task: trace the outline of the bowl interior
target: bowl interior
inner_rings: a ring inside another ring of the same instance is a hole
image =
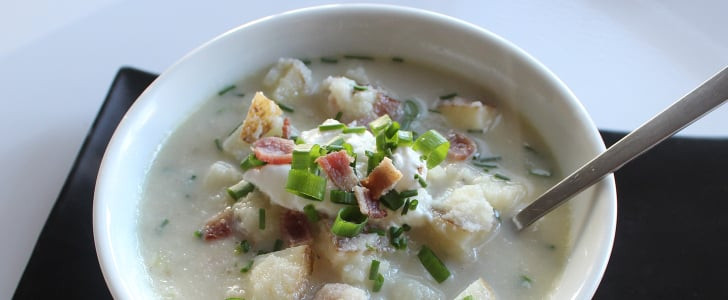
[[[284,13],[249,23],[224,34],[193,51],[161,75],[141,96],[126,115],[113,136],[103,160],[96,187],[94,207],[94,231],[97,250],[104,275],[113,295],[118,298],[149,298],[153,293],[140,254],[136,230],[139,204],[146,174],[159,147],[174,128],[222,86],[271,64],[281,57],[316,57],[329,54],[356,53],[378,56],[400,56],[473,78],[519,109],[540,132],[564,172],[572,171],[604,149],[597,130],[576,98],[555,75],[523,51],[492,33],[455,19],[421,10],[379,5],[333,5]],[[572,230],[573,238],[572,251],[565,270],[552,295],[554,299],[592,297],[606,266],[614,235],[616,220],[616,195],[613,178],[609,177],[570,202],[573,213]]]

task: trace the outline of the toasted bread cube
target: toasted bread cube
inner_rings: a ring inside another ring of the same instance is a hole
[[[241,172],[233,166],[223,161],[217,161],[209,167],[204,179],[204,186],[210,190],[214,190],[232,185],[240,181],[243,176]]]
[[[361,289],[347,284],[337,283],[328,283],[323,286],[315,295],[314,300],[364,300],[369,299],[369,295],[365,291]]]
[[[464,130],[471,129],[479,129],[488,130],[493,123],[497,115],[497,109],[494,107],[486,105],[479,101],[469,101],[460,97],[456,97],[452,100],[443,101],[438,107],[438,110],[446,117],[450,125],[456,128]]]
[[[311,248],[307,245],[302,245],[271,253],[257,257],[254,264],[249,277],[250,285],[250,294],[252,299],[299,299],[304,296],[308,287],[308,277],[313,273],[313,254]]]
[[[495,300],[496,298],[495,294],[491,287],[481,278],[480,278],[472,283],[457,296],[456,295],[455,300],[461,300],[469,296],[471,296],[473,300]]]
[[[293,104],[299,96],[309,93],[311,89],[311,71],[301,60],[290,58],[281,58],[276,65],[269,70],[263,81],[263,85],[267,90],[273,99],[285,104]]]
[[[284,119],[282,116],[283,112],[275,102],[269,99],[261,92],[256,92],[242,126],[239,137],[246,143],[251,144],[263,136],[278,135],[282,134],[282,128]]]

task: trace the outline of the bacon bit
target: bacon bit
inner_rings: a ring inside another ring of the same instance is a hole
[[[280,223],[281,222],[280,228],[282,237],[289,247],[293,247],[305,244],[309,244],[310,245],[313,240],[309,227],[309,224],[305,214],[297,211],[289,210],[285,210],[281,215]]]
[[[393,119],[397,119],[402,113],[401,105],[400,101],[399,101],[381,93],[377,93],[377,99],[373,105],[373,110],[377,117],[387,114]]]
[[[282,128],[282,138],[287,139],[291,138],[290,137],[290,130],[291,130],[290,126],[291,126],[289,118],[285,117],[284,120]]]
[[[292,160],[292,153],[296,143],[290,140],[278,137],[265,137],[256,141],[252,144],[254,151],[256,157],[261,160],[270,164],[289,164]]]
[[[315,161],[328,176],[331,181],[339,188],[346,191],[351,191],[353,187],[358,184],[358,179],[353,172],[352,167],[349,165],[355,160],[349,156],[345,150],[341,150],[339,151],[330,153],[325,156],[317,158]]]
[[[367,215],[371,218],[375,219],[382,218],[387,216],[387,212],[380,207],[380,203],[378,200],[372,199],[371,195],[370,190],[364,187],[355,186],[353,190],[358,203],[358,205],[362,214]]]
[[[363,186],[370,190],[370,196],[375,199],[379,199],[382,195],[392,189],[403,176],[401,172],[397,170],[388,157],[385,157],[380,163],[379,165],[372,170],[368,177],[361,181],[362,186]]]
[[[222,211],[210,219],[201,230],[202,236],[205,241],[210,241],[215,240],[226,237],[232,234],[233,210],[229,206]]]
[[[447,138],[451,145],[448,151],[448,159],[451,160],[461,161],[465,160],[473,154],[476,150],[477,146],[473,140],[462,134],[453,131],[449,131]]]

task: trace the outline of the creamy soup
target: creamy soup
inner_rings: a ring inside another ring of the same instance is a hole
[[[140,250],[160,299],[261,299],[282,298],[331,299],[541,299],[549,294],[563,269],[569,246],[569,210],[564,206],[519,234],[510,221],[515,212],[556,182],[559,170],[538,134],[507,102],[487,91],[473,79],[439,71],[402,59],[343,55],[313,59],[282,59],[269,68],[223,87],[168,136],[149,171],[139,212]]]

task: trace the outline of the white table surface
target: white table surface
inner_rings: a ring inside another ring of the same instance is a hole
[[[132,66],[159,73],[196,46],[237,25],[278,12],[330,2],[324,1],[162,1],[88,0],[27,0],[0,2],[0,91],[3,107],[0,111],[0,128],[4,140],[0,156],[0,192],[0,226],[5,234],[0,251],[0,299],[9,299],[13,293],[48,214],[72,165],[73,161],[119,67]],[[543,1],[411,1],[386,2],[438,11],[484,27],[508,39],[529,52],[560,76],[581,100],[599,128],[625,130],[634,128],[728,64],[728,1],[627,0]],[[728,137],[728,109],[727,105],[683,131],[681,135]]]

